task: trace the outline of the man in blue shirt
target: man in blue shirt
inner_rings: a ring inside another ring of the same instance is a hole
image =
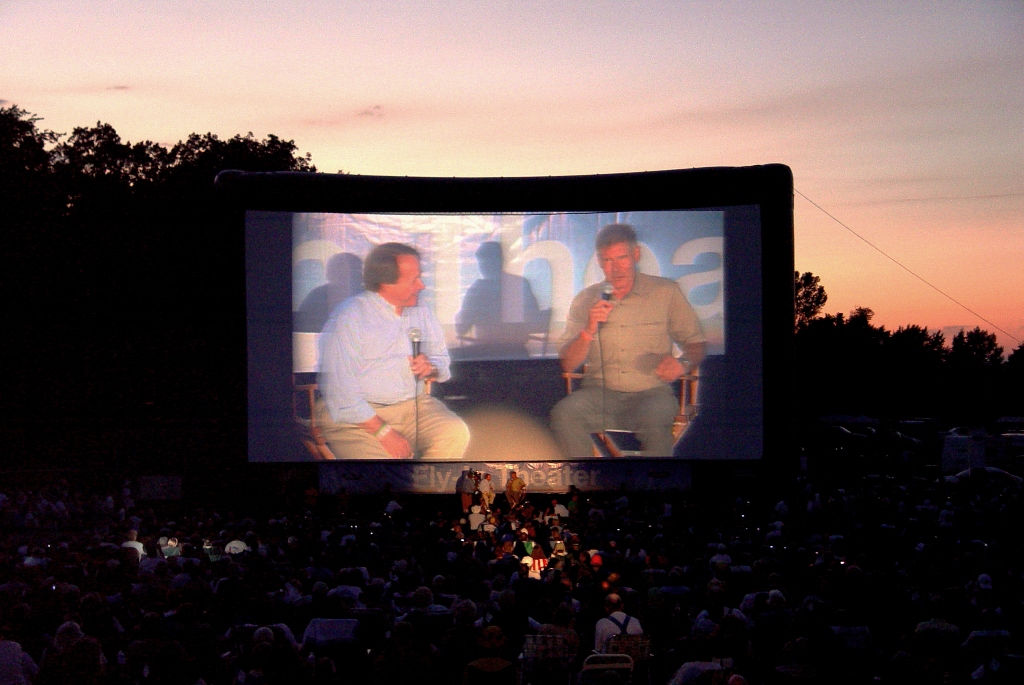
[[[383,459],[394,458],[461,459],[470,438],[465,423],[430,394],[417,397],[424,379],[443,381],[450,379],[450,360],[439,321],[428,308],[418,306],[418,295],[423,289],[419,253],[412,247],[397,243],[385,243],[374,248],[365,260],[363,279],[367,290],[341,303],[331,315],[321,336],[319,386],[324,400],[318,412],[326,441],[337,459]],[[414,331],[421,339],[420,353],[413,357],[411,338]]]

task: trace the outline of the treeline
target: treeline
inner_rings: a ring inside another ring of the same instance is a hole
[[[42,127],[40,120],[15,106],[0,108],[0,219],[2,223],[3,297],[6,311],[2,354],[4,370],[2,409],[6,418],[56,419],[135,416],[221,418],[227,414],[244,417],[245,313],[243,249],[239,226],[214,197],[214,177],[222,169],[316,171],[308,155],[299,155],[295,143],[271,135],[261,141],[250,134],[223,140],[212,134],[193,135],[169,148],[152,142],[123,142],[113,127],[101,123],[60,135]]]
[[[172,146],[123,142],[113,127],[102,123],[61,135],[42,127],[40,120],[15,106],[0,108],[0,210],[5,318],[2,353],[4,373],[0,407],[6,418],[53,419],[103,417],[216,418],[245,416],[245,334],[243,238],[239,221],[218,204],[212,184],[220,169],[316,171],[308,154],[300,156],[294,141],[238,135],[228,139],[194,134]],[[1019,345],[1006,360],[991,334],[979,329],[956,335],[948,346],[942,334],[911,325],[892,332],[872,324],[870,309],[859,309],[849,315],[820,315],[828,296],[814,275],[796,274],[797,320],[793,374],[796,407],[804,415],[849,412],[897,416],[924,415],[953,420],[984,420],[999,414],[1024,413],[1022,398],[1024,353]]]
[[[948,344],[942,332],[911,324],[893,331],[872,324],[873,310],[861,306],[848,314],[819,315],[828,298],[817,277],[810,273],[795,273],[796,323],[793,360],[795,405],[803,418],[836,414],[864,414],[880,418],[928,417],[951,423],[983,424],[1005,415],[1024,415],[1024,344],[1019,345],[1006,357],[994,334],[978,327],[956,333]]]

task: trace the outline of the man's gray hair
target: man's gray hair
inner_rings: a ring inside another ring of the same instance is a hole
[[[627,224],[616,223],[604,226],[598,233],[595,242],[596,250],[600,251],[620,243],[626,243],[631,250],[638,245],[638,240],[636,231],[631,225]]]

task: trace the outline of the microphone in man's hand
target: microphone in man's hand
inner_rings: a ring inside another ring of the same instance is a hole
[[[413,443],[413,456],[419,455],[419,379],[416,379],[417,391],[415,395],[415,435]],[[408,337],[411,343],[412,355],[414,359],[419,356],[422,338],[421,329],[414,327],[408,330]]]
[[[411,343],[412,351],[412,356],[415,357],[419,356],[422,338],[422,334],[420,328],[411,328],[408,332],[408,337]]]
[[[613,285],[609,282],[605,282],[602,288],[601,296],[601,300],[607,302],[612,299],[613,291]],[[604,322],[600,322],[598,325],[598,329],[603,327]]]

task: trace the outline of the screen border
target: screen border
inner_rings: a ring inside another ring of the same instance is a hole
[[[785,453],[790,440],[790,374],[794,311],[793,286],[793,180],[790,168],[780,163],[747,167],[724,167],[584,176],[485,178],[388,177],[298,172],[246,172],[230,170],[219,173],[215,184],[220,197],[244,228],[246,211],[283,212],[340,212],[357,214],[548,212],[606,212],[717,209],[747,205],[757,206],[760,214],[763,419],[763,461]],[[274,283],[290,283],[291,230],[287,230],[245,232],[245,250],[249,418],[248,429],[250,462],[279,461],[252,457],[254,446],[266,454],[301,454],[302,448],[290,425],[291,416],[282,416],[269,398],[292,395],[290,339],[271,342],[291,328],[291,289],[275,288]],[[265,413],[260,422],[251,420],[253,408]],[[284,259],[268,259],[267,255],[282,255]]]

